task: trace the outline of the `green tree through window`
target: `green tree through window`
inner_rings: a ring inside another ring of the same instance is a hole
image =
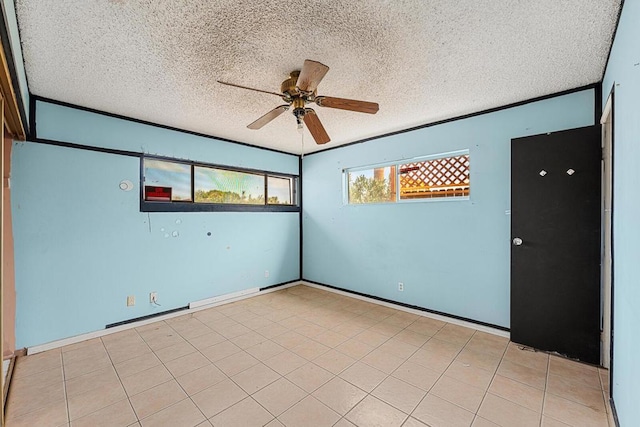
[[[395,179],[395,167],[386,167],[349,173],[349,203],[358,204],[389,202],[395,201],[395,190],[391,184]]]

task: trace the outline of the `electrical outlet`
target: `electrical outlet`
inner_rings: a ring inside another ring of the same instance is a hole
[[[398,282],[398,291],[404,291],[404,286],[403,282]]]
[[[127,306],[134,306],[135,304],[135,296],[131,295],[129,296],[127,296]]]
[[[269,274],[269,270],[265,270],[264,275],[265,278],[268,278],[270,273]]]
[[[157,303],[157,292],[154,291],[149,294],[149,299],[150,303]]]

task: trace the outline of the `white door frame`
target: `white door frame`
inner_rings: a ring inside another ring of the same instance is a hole
[[[612,303],[612,209],[613,177],[612,173],[613,159],[612,145],[613,141],[613,132],[612,95],[610,94],[605,106],[600,122],[602,129],[602,213],[602,285],[601,291],[602,301],[601,311],[602,315],[601,328],[601,363],[603,367],[610,368],[611,344],[612,325],[611,323]]]

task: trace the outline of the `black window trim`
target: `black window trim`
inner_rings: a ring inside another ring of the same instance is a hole
[[[236,167],[161,156],[143,155],[140,158],[140,212],[147,212],[301,212],[300,203],[298,196],[299,175],[257,169]],[[195,167],[202,167],[220,169],[235,172],[263,175],[265,184],[265,204],[261,205],[235,204],[224,204],[195,202]],[[157,160],[189,165],[191,172],[191,201],[176,201],[168,202],[148,201],[144,200],[144,188],[145,184],[144,167],[145,159]],[[283,178],[293,178],[293,198],[296,204],[290,205],[268,204],[267,176]]]

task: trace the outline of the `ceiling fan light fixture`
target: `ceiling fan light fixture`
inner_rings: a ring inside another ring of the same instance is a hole
[[[293,113],[296,118],[298,125],[300,125],[303,119],[306,112],[305,107],[306,102],[305,99],[299,96],[293,98],[291,105],[293,108]]]
[[[291,107],[297,122],[298,131],[302,132],[304,123],[317,144],[324,144],[331,141],[320,120],[313,109],[305,107],[310,103],[316,103],[319,107],[324,107],[373,114],[378,112],[378,103],[323,96],[317,96],[317,86],[330,68],[316,61],[305,60],[302,69],[292,71],[287,79],[282,82],[280,94],[218,80],[218,82],[226,85],[268,94],[278,95],[287,103],[275,108],[247,126],[250,130],[258,130],[276,118]]]

